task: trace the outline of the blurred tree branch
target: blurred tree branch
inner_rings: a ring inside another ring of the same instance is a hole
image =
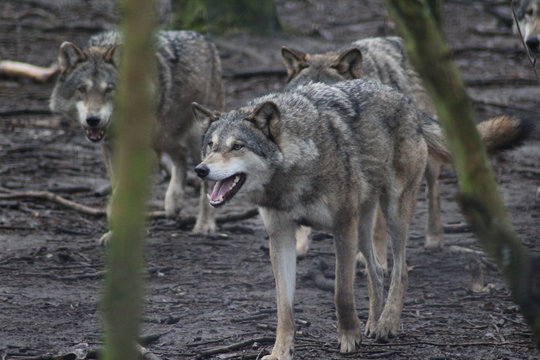
[[[149,176],[152,166],[151,137],[155,114],[153,97],[151,91],[155,73],[154,36],[154,8],[153,1],[141,0],[123,0],[125,19],[122,25],[122,30],[124,35],[120,71],[119,91],[113,116],[115,174],[113,181],[112,212],[110,223],[112,234],[107,253],[107,272],[104,297],[105,327],[105,360],[136,359],[138,352],[135,346],[138,336],[143,294],[142,263],[146,203],[149,191]]]
[[[533,258],[521,242],[507,218],[497,188],[486,152],[476,129],[471,101],[466,94],[463,82],[438,29],[426,0],[386,0],[391,16],[397,24],[405,41],[407,50],[413,63],[423,79],[433,99],[453,157],[458,176],[461,193],[461,203],[464,214],[478,237],[482,246],[501,271],[512,293],[514,300],[519,306],[531,329],[536,342],[540,347],[540,261],[538,257]]]

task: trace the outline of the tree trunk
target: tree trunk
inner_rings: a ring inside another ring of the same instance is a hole
[[[151,83],[154,77],[155,61],[153,43],[154,9],[152,1],[142,0],[124,0],[125,19],[122,28],[124,36],[120,69],[119,89],[113,120],[115,176],[112,180],[115,191],[112,200],[112,211],[110,226],[113,232],[107,253],[107,273],[104,298],[105,324],[105,360],[137,359],[137,351],[135,345],[139,330],[143,294],[142,263],[146,203],[149,191],[149,174],[152,167],[151,138],[154,113]]]
[[[464,214],[478,237],[483,248],[498,266],[511,290],[514,300],[519,306],[533,332],[537,345],[540,346],[540,259],[531,257],[528,251],[522,244],[506,216],[497,188],[486,152],[476,129],[471,101],[466,95],[464,85],[459,73],[453,62],[425,0],[386,0],[392,17],[397,24],[405,40],[407,50],[413,63],[421,75],[434,102],[453,157],[458,176],[461,193],[461,204]]]

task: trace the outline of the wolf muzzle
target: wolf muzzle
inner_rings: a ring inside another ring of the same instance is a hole
[[[198,176],[202,179],[204,179],[209,174],[210,170],[207,166],[203,164],[199,164],[199,165],[195,167],[195,171]]]

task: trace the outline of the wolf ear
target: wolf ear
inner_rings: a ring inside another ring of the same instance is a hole
[[[58,59],[60,67],[61,73],[64,73],[76,65],[77,63],[86,59],[86,55],[84,54],[82,50],[72,43],[65,41],[60,46],[59,55]]]
[[[119,66],[120,62],[120,44],[119,46],[118,44],[111,47],[105,52],[104,57],[105,62],[111,63],[115,66]]]
[[[263,103],[256,108],[251,116],[246,119],[246,120],[251,122],[256,127],[262,131],[269,139],[275,142],[279,138],[280,130],[279,132],[280,113],[279,109],[275,103],[270,101],[266,101],[268,102]]]
[[[193,101],[192,106],[192,111],[195,118],[199,123],[203,134],[207,132],[212,122],[216,121],[219,118],[220,114],[218,111],[212,111]]]
[[[351,79],[356,79],[361,77],[361,72],[362,64],[363,60],[361,51],[356,48],[352,48],[341,53],[331,67],[335,68],[340,74],[345,76]]]
[[[282,57],[287,69],[288,76],[287,81],[288,82],[296,76],[300,71],[308,66],[306,59],[306,54],[302,52],[295,50],[290,49],[284,46],[282,48]]]

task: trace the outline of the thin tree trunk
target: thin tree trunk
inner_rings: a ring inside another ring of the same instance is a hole
[[[107,259],[108,269],[106,279],[104,299],[105,323],[105,360],[136,359],[138,355],[135,345],[138,336],[143,294],[142,263],[146,202],[149,191],[149,174],[152,167],[151,138],[154,113],[151,86],[155,70],[153,43],[154,11],[153,2],[145,0],[124,0],[126,18],[122,27],[124,36],[120,69],[119,92],[115,108],[113,133],[115,137],[114,150],[115,178],[113,178],[112,215],[109,224],[113,234],[109,244]]]
[[[461,193],[461,206],[466,217],[479,239],[482,246],[501,271],[512,293],[514,300],[519,306],[533,332],[536,342],[540,347],[540,259],[531,257],[528,251],[522,244],[507,218],[494,178],[486,152],[476,129],[471,101],[467,96],[459,72],[455,66],[433,19],[425,0],[386,0],[391,16],[398,25],[405,40],[407,50],[413,63],[422,77],[435,103],[439,117],[447,138],[458,176]]]

